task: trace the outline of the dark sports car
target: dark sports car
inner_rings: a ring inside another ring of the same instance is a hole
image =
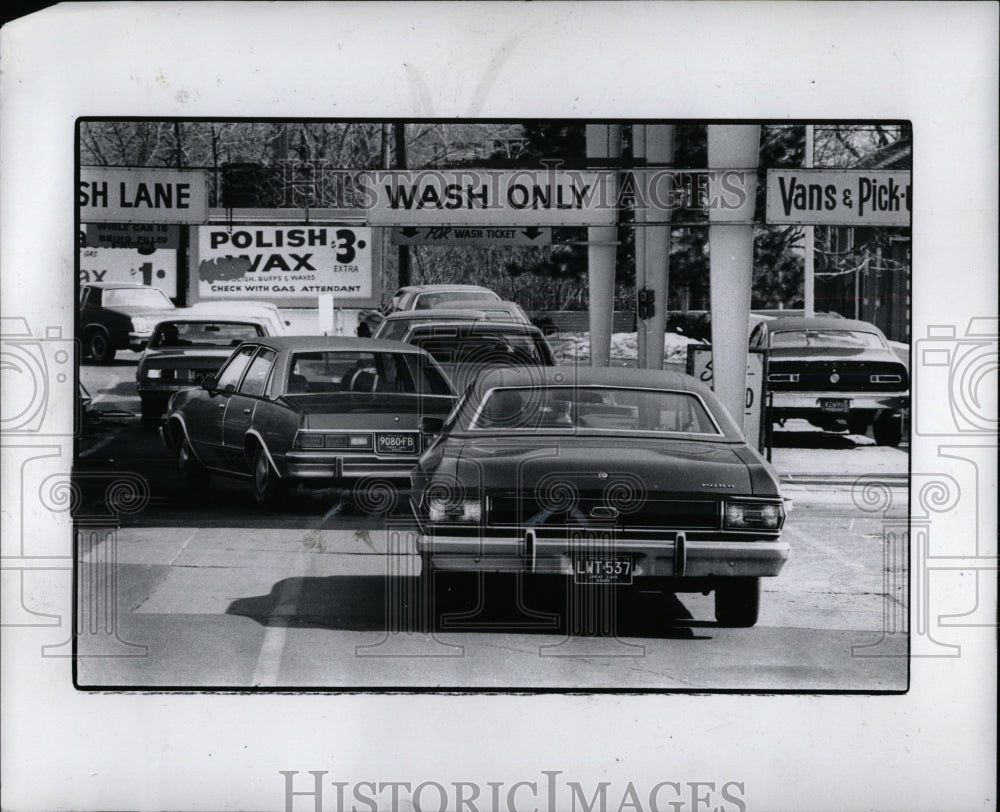
[[[452,302],[461,302],[461,308],[469,308],[473,302],[490,303],[500,303],[500,296],[492,290],[478,285],[462,284],[433,284],[429,285],[412,285],[399,288],[387,303],[377,310],[363,310],[359,312],[357,334],[362,337],[372,336],[386,315],[396,312],[414,310],[426,310],[452,306]]]
[[[785,512],[778,482],[769,465],[750,447],[711,391],[689,376],[667,371],[558,367],[485,372],[466,393],[445,424],[425,419],[424,431],[444,431],[421,458],[412,475],[411,505],[422,530],[418,545],[427,578],[436,570],[461,573],[502,572],[564,575],[581,584],[652,587],[670,592],[715,591],[716,620],[728,626],[753,626],[758,617],[760,578],[778,575],[790,552],[780,538]]]
[[[881,331],[870,323],[845,318],[792,316],[763,321],[752,330],[750,348],[767,348],[769,355],[767,385],[773,394],[772,419],[780,423],[792,418],[802,418],[827,431],[849,431],[855,434],[865,434],[870,426],[877,444],[897,446],[902,438],[902,411],[909,408],[909,377],[907,368],[890,346]]]
[[[180,391],[170,399],[163,429],[164,441],[178,452],[178,473],[182,490],[203,491],[212,472],[251,479],[254,500],[263,505],[278,501],[288,483],[326,484],[357,481],[367,478],[406,480],[423,447],[417,424],[423,416],[441,417],[449,412],[456,400],[448,380],[433,360],[422,350],[395,342],[335,337],[269,337],[241,343],[216,376],[204,380],[201,388]]]

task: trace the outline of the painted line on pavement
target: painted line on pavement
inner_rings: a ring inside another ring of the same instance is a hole
[[[290,617],[294,617],[304,578],[308,570],[308,553],[300,552],[296,554],[291,573],[282,586],[277,606],[272,610],[251,681],[253,687],[272,687],[277,685],[283,655],[287,640],[287,632]]]

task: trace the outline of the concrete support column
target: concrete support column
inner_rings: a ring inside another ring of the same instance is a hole
[[[646,217],[646,225],[641,228],[645,233],[644,243],[645,278],[647,287],[653,291],[655,299],[654,315],[650,318],[639,322],[639,328],[646,335],[639,358],[639,367],[654,369],[663,369],[663,351],[669,283],[670,220],[671,214],[668,206],[672,193],[672,180],[661,176],[657,179],[655,170],[645,173],[650,182],[646,197],[649,207]],[[672,166],[674,155],[674,125],[649,125],[645,128],[645,151],[647,163],[655,167]]]
[[[710,189],[711,198],[717,203],[709,212],[710,276],[714,391],[737,423],[742,427],[746,393],[746,375],[753,259],[753,225],[749,224],[755,213],[756,179],[759,151],[760,129],[758,125],[709,125],[708,130],[708,165],[711,170],[744,170],[744,196],[740,199],[723,184],[721,171]],[[719,206],[721,200],[727,208]]]
[[[614,297],[614,288],[617,247],[617,226],[588,226],[588,253],[589,309],[591,365],[597,367],[609,367]],[[586,150],[588,159],[621,158],[621,125],[586,125]],[[615,201],[618,195],[618,183],[617,178],[609,187],[609,199]]]

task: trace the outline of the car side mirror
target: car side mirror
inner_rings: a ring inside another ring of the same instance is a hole
[[[421,434],[430,435],[441,434],[444,424],[444,419],[436,417],[422,417],[419,422],[419,430]]]
[[[218,382],[217,378],[213,377],[208,377],[202,380],[201,388],[205,390],[211,392],[216,391],[218,386]]]

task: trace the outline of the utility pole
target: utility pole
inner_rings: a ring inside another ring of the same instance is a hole
[[[815,314],[814,287],[814,259],[815,249],[814,244],[815,238],[813,225],[804,225],[804,232],[804,317],[811,317]],[[814,166],[814,125],[806,124],[805,129],[805,156],[804,167],[810,169]]]
[[[399,122],[393,124],[395,144],[395,169],[405,169],[407,165],[405,134],[405,123]],[[411,284],[411,258],[408,245],[398,245],[398,286],[402,287]]]

